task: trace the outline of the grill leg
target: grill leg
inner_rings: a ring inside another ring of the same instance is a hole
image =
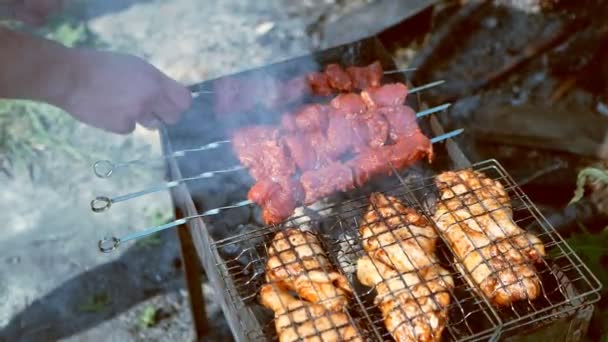
[[[205,308],[205,300],[202,289],[201,266],[196,252],[191,234],[186,226],[180,226],[177,230],[179,238],[184,269],[185,279],[188,292],[193,322],[197,341],[203,341],[208,332],[208,320]],[[180,211],[176,209],[176,219],[183,218]]]

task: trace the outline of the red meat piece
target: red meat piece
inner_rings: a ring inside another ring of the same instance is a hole
[[[403,83],[393,83],[391,84],[387,84],[377,87],[369,88],[361,92],[361,96],[366,105],[371,108],[374,107],[381,107],[403,105],[408,93],[408,89]]]

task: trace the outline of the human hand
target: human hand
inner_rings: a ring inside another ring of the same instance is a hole
[[[10,9],[15,19],[25,22],[26,24],[38,26],[43,25],[52,13],[63,9],[65,1],[63,0],[9,0],[6,4]]]
[[[84,123],[115,133],[126,134],[134,130],[136,122],[147,128],[158,128],[164,122],[171,124],[177,122],[182,112],[189,108],[192,98],[190,91],[185,87],[167,76],[150,64],[134,56],[84,49],[75,49],[72,54],[70,66],[71,82],[64,90],[65,94],[57,105]]]

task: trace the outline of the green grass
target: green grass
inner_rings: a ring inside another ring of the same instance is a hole
[[[156,318],[157,312],[158,310],[152,306],[147,306],[141,313],[139,317],[139,321],[141,329],[142,328],[146,328],[154,326],[157,322]]]
[[[63,111],[49,105],[20,100],[0,100],[0,165],[4,165],[9,171],[22,171],[33,163],[43,160],[43,155],[50,151],[59,151],[76,160],[82,160],[82,155],[61,137],[71,131],[76,123]]]
[[[94,295],[90,298],[85,303],[81,304],[78,308],[79,311],[84,312],[96,313],[104,311],[110,303],[110,298],[108,294],[104,292],[101,292]]]
[[[54,107],[44,104],[28,101],[0,99],[0,170],[10,175],[15,172],[22,172],[41,161],[46,152],[57,152],[64,153],[70,157],[82,161],[83,155],[65,141],[76,123],[64,112]],[[52,19],[45,27],[32,30],[15,21],[5,20],[0,21],[0,25],[14,29],[26,30],[33,34],[57,41],[69,47],[84,46],[91,46],[100,47],[101,43],[89,29],[86,22],[65,16],[61,16]]]
[[[602,298],[608,297],[608,271],[602,262],[608,257],[608,226],[596,233],[590,231],[583,225],[579,223],[580,232],[572,235],[566,239],[567,242],[576,253],[582,258],[585,263],[602,284]],[[574,203],[580,200],[584,195],[585,187],[589,179],[608,185],[608,170],[590,167],[580,171],[577,178],[577,187],[574,195],[570,203]],[[597,336],[601,334],[600,340],[604,342],[608,342],[608,307],[598,307],[595,313],[590,332]]]
[[[158,226],[167,223],[173,219],[173,214],[170,210],[164,211],[160,209],[153,209],[151,210],[146,208],[144,214],[149,226]],[[162,241],[160,233],[156,233],[141,239],[136,242],[136,245],[143,247],[150,247],[162,245]]]

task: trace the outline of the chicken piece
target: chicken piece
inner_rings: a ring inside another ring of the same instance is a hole
[[[336,192],[343,192],[353,189],[355,185],[351,169],[347,166],[338,162],[332,162],[324,167],[317,170],[306,171],[301,175],[300,179],[305,195],[304,204],[310,205],[314,203],[318,200],[328,196]]]
[[[376,61],[371,64],[367,66],[361,67],[352,66],[347,68],[346,70],[353,84],[354,89],[362,90],[366,89],[370,87],[375,87],[379,86],[381,81],[383,77],[383,69],[381,63],[378,61]]]
[[[365,255],[357,261],[357,276],[363,285],[374,288],[376,292],[374,303],[380,310],[383,316],[386,328],[394,339],[398,342],[422,341],[440,341],[448,318],[448,307],[450,303],[449,289],[454,287],[453,279],[445,269],[437,266],[430,267],[419,272],[414,271],[402,273],[398,272],[382,262]]]
[[[494,240],[510,237],[525,235],[525,231],[515,224],[512,218],[512,209],[509,196],[500,182],[489,178],[480,172],[468,170],[444,172],[436,177],[436,183],[441,195],[441,202],[445,203],[447,209],[456,216],[458,220],[467,225],[467,228],[487,235],[489,239]]]
[[[328,64],[325,69],[324,73],[327,77],[328,82],[331,88],[335,89],[339,91],[348,91],[352,90],[353,85],[348,73],[338,64]]]
[[[296,166],[294,162],[289,156],[285,147],[281,142],[279,138],[279,130],[272,126],[262,125],[241,128],[234,133],[233,138],[233,148],[241,164],[248,168],[250,173],[254,179],[259,180],[281,176],[290,176],[295,174]]]
[[[396,198],[378,193],[373,193],[370,197],[370,205],[363,218],[363,222],[359,230],[363,247],[370,257],[379,260],[400,272],[409,272],[431,266],[437,262],[434,256],[435,243],[437,235],[431,222],[415,210],[407,207]]]
[[[533,264],[541,261],[545,254],[544,246],[538,238],[518,227],[513,220],[510,198],[500,182],[491,179],[479,172],[468,169],[455,172],[445,172],[437,176],[435,181],[441,196],[435,208],[434,219],[440,231],[444,234],[458,261],[461,273],[474,288],[479,288],[481,294],[498,306],[508,305],[517,300],[533,300],[540,294],[541,285]]]
[[[295,298],[284,288],[275,284],[264,284],[260,290],[261,304],[275,312],[275,327],[279,338],[279,342],[293,342],[297,341],[316,342],[350,341],[355,342],[363,341],[361,335],[357,329],[350,321],[347,315],[343,312],[331,311],[324,306],[314,303],[310,303]]]
[[[416,114],[411,107],[403,105],[396,105],[398,106],[383,107],[378,109],[378,111],[388,122],[390,126],[389,136],[394,142],[401,138],[410,134],[419,127],[416,121]]]
[[[333,92],[331,87],[329,84],[327,75],[325,73],[317,72],[312,72],[307,75],[307,81],[310,86],[313,93],[317,95],[324,96],[330,96]]]
[[[268,260],[266,266],[266,280],[270,283],[276,283],[297,293],[301,298],[321,305],[332,311],[340,311],[347,303],[348,297],[352,292],[347,280],[343,275],[333,269],[315,235],[298,229],[291,228],[276,234],[268,250]]]
[[[402,83],[391,83],[376,87],[369,88],[361,92],[361,97],[365,103],[369,108],[378,107],[385,107],[403,105],[408,93],[408,88]]]

